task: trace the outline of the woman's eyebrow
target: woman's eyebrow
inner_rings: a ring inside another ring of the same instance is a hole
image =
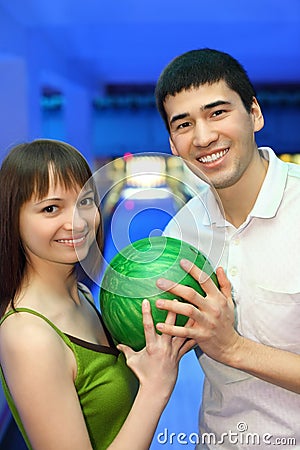
[[[62,201],[62,199],[58,197],[47,197],[49,198],[44,198],[41,200],[35,203],[35,205],[39,205],[45,202],[50,201]]]

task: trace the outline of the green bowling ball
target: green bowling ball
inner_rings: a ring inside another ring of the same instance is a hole
[[[100,308],[104,322],[115,342],[125,344],[137,351],[145,347],[145,341],[141,305],[144,297],[150,301],[154,324],[165,321],[167,312],[156,308],[155,303],[158,298],[184,300],[160,289],[156,285],[157,278],[162,277],[193,288],[204,297],[206,295],[195,279],[180,267],[180,260],[184,258],[191,261],[210,276],[214,283],[218,285],[217,278],[207,258],[193,246],[183,241],[169,237],[157,236],[142,239],[134,242],[123,249],[112,259],[105,271],[102,281],[100,293]],[[187,316],[177,315],[176,325],[184,326],[187,320]]]

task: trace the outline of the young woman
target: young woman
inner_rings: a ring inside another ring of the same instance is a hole
[[[154,329],[149,303],[143,302],[143,319],[147,346],[140,353],[122,345],[115,347],[93,303],[90,292],[80,281],[78,261],[88,264],[88,259],[99,268],[98,256],[101,250],[102,231],[96,191],[89,167],[80,152],[65,143],[51,140],[37,140],[14,147],[4,161],[0,171],[0,252],[2,260],[0,271],[0,318],[0,357],[2,381],[9,404],[29,449],[42,450],[58,450],[148,449],[158,421],[174,387],[180,358],[194,345],[193,341],[158,335]],[[166,320],[170,325],[174,324],[175,314],[169,313]]]

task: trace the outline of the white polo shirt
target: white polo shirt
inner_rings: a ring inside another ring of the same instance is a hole
[[[178,213],[167,226],[164,234],[187,241],[207,255],[214,267],[223,266],[233,286],[233,295],[236,305],[237,329],[244,336],[255,341],[285,350],[300,354],[300,166],[282,162],[269,147],[259,148],[263,156],[269,160],[269,167],[262,187],[253,209],[243,224],[238,229],[225,220],[213,191],[208,187],[198,196],[191,199]],[[200,360],[205,376],[202,408],[200,414],[200,429],[207,446],[199,445],[199,448],[222,449],[239,448],[244,449],[265,448],[276,443],[275,439],[290,439],[291,447],[285,444],[283,448],[300,448],[300,396],[240,371],[217,362],[205,355],[201,355]],[[298,442],[295,446],[293,438]]]

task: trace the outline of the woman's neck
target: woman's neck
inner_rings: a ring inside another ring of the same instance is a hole
[[[28,264],[26,268],[21,290],[17,300],[16,301],[16,306],[20,306],[26,303],[42,304],[43,301],[45,306],[49,301],[53,307],[57,301],[60,305],[64,301],[67,303],[71,302],[80,303],[80,299],[78,294],[77,279],[74,269],[74,266],[51,263],[43,263],[35,267],[34,265]]]

